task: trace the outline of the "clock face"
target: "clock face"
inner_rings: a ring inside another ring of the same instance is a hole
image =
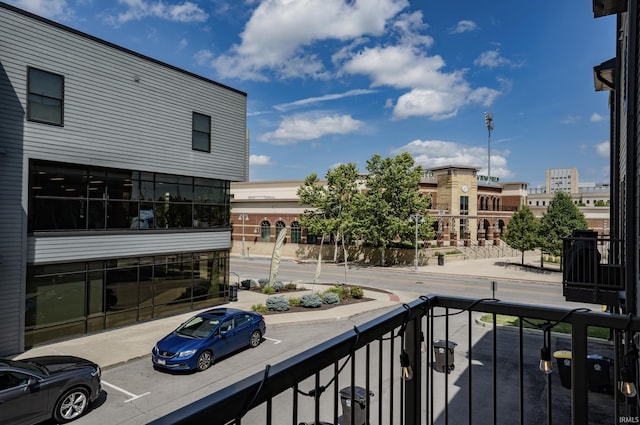
[[[465,184],[464,183],[461,187],[462,192],[466,193],[468,190],[468,186]]]

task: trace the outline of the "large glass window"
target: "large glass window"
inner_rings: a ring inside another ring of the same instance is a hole
[[[211,117],[209,116],[193,112],[192,131],[192,149],[200,151],[210,152]]]
[[[64,82],[64,76],[29,67],[28,70],[28,81],[27,114],[28,120],[50,124],[63,126]]]
[[[219,304],[227,298],[229,260],[228,251],[188,253],[151,257],[113,259],[109,260],[55,265],[28,266],[25,314],[25,344],[29,346],[70,336],[83,334],[200,308],[205,308]]]
[[[281,221],[277,221],[275,225],[275,232],[276,238],[280,233],[281,231],[286,229],[286,227],[285,223]]]
[[[205,228],[229,226],[229,181],[116,169],[89,167],[35,160],[30,163],[30,178],[29,231],[51,231],[92,230]]]

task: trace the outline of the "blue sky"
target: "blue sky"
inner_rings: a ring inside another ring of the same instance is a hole
[[[244,91],[248,94],[247,123],[251,137],[250,180],[299,180],[314,172],[323,178],[330,167],[353,161],[362,172],[373,153],[386,157],[408,150],[422,166],[465,165],[479,167],[482,175],[487,173],[488,134],[483,113],[492,113],[494,129],[491,134],[491,175],[506,181],[528,182],[531,187],[544,183],[546,168],[578,168],[580,182],[609,181],[609,136],[608,93],[594,91],[592,67],[615,56],[615,16],[593,19],[591,0],[547,0],[532,2],[508,0],[480,1],[334,0],[13,0],[8,3],[111,42]]]

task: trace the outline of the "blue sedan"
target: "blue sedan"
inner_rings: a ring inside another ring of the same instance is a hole
[[[192,370],[203,371],[209,368],[215,359],[225,356],[247,346],[254,348],[260,344],[266,331],[265,321],[262,315],[252,312],[227,308],[216,308],[201,313],[189,319],[168,335],[157,342],[152,351],[152,362],[155,367],[173,370]]]

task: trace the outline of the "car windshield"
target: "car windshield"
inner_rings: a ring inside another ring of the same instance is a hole
[[[186,322],[181,325],[175,332],[180,335],[195,338],[203,338],[207,337],[216,326],[220,323],[218,319],[197,316],[190,319]]]

